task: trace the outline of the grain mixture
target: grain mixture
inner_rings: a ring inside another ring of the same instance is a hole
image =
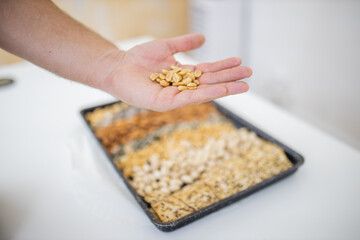
[[[276,145],[260,138],[254,133],[245,128],[236,129],[212,104],[208,104],[192,105],[165,113],[146,111],[129,111],[132,107],[118,106],[124,114],[118,119],[105,126],[94,127],[96,134],[113,157],[117,167],[123,171],[124,175],[137,192],[148,203],[154,216],[163,222],[171,222],[244,190],[273,176],[291,167],[291,163],[282,149]],[[101,110],[90,113],[89,118],[99,118]],[[94,112],[96,117],[91,117]],[[106,114],[110,110],[104,110]]]

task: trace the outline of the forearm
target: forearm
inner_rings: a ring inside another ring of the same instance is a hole
[[[30,61],[38,65],[63,77],[90,85],[99,88],[103,88],[103,76],[106,76],[112,68],[111,67],[105,68],[101,65],[114,64],[111,60],[121,60],[121,52],[117,49],[115,45],[85,27],[67,15],[54,5],[51,1],[43,0],[0,0],[0,47],[14,54]]]
[[[119,50],[111,43],[74,20],[59,9],[49,0],[0,0],[0,47],[32,62],[61,76],[104,90],[123,101],[134,106],[159,111],[165,111],[191,104],[203,102],[228,95],[241,93],[248,90],[248,86],[245,82],[237,81],[250,76],[252,72],[249,68],[240,66],[241,62],[240,58],[231,58],[213,63],[203,63],[195,66],[179,64],[173,56],[176,53],[192,50],[201,46],[205,40],[204,36],[197,34],[192,34],[166,39],[155,40],[133,47],[125,53]],[[197,69],[203,72],[199,80],[200,86],[195,90],[188,90],[180,92],[176,87],[163,87],[150,81],[149,77],[152,73],[167,69],[173,65],[192,70]]]

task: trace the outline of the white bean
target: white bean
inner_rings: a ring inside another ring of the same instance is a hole
[[[151,187],[154,189],[158,189],[159,188],[159,184],[156,182],[152,182]]]
[[[160,168],[160,172],[161,176],[165,176],[168,175],[169,171],[168,170],[165,166],[163,166]]]
[[[169,189],[171,192],[175,192],[175,191],[179,190],[180,186],[176,185],[171,185],[170,184]]]
[[[160,181],[159,184],[162,188],[167,187],[168,187],[168,186],[167,182],[163,181]]]
[[[153,189],[152,188],[150,185],[146,185],[145,189],[144,190],[146,194],[147,194],[151,193]]]
[[[178,179],[171,179],[169,183],[171,185],[180,185],[183,183]]]
[[[196,171],[192,171],[194,172],[191,172],[190,176],[194,179],[198,177],[199,175],[200,174]]]
[[[161,192],[165,194],[169,194],[170,192],[168,188],[164,187],[160,189],[160,193]]]
[[[151,168],[150,167],[148,164],[144,164],[143,167],[143,171],[145,172],[149,172]]]
[[[153,172],[153,174],[155,178],[156,179],[160,179],[161,175],[161,174],[159,170],[157,170]]]
[[[183,182],[188,184],[192,182],[194,180],[188,175],[185,175],[181,176],[181,179]]]

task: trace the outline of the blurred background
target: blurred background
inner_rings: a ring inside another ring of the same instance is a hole
[[[215,61],[226,57],[237,56],[242,58],[244,65],[250,66],[254,72],[253,76],[249,81],[251,92],[258,94],[288,111],[360,150],[360,76],[359,72],[360,64],[360,0],[319,0],[315,1],[305,0],[55,0],[54,2],[73,17],[113,42],[123,39],[146,35],[158,38],[170,37],[192,32],[203,33],[208,40],[201,49],[188,53],[198,61]],[[21,60],[5,52],[0,49],[0,65],[10,64]]]

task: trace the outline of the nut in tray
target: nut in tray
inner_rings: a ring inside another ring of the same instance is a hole
[[[235,127],[233,119],[219,111],[217,106],[212,103],[193,105],[162,113],[135,108],[124,103],[119,102],[83,111],[83,116],[121,174],[146,204],[148,215],[161,226],[171,222],[180,222],[188,216],[205,208],[210,208],[231,197],[253,187],[293,168],[296,161],[290,161],[283,148],[272,142],[260,137],[253,131],[245,127]],[[174,230],[165,228],[161,230]]]

